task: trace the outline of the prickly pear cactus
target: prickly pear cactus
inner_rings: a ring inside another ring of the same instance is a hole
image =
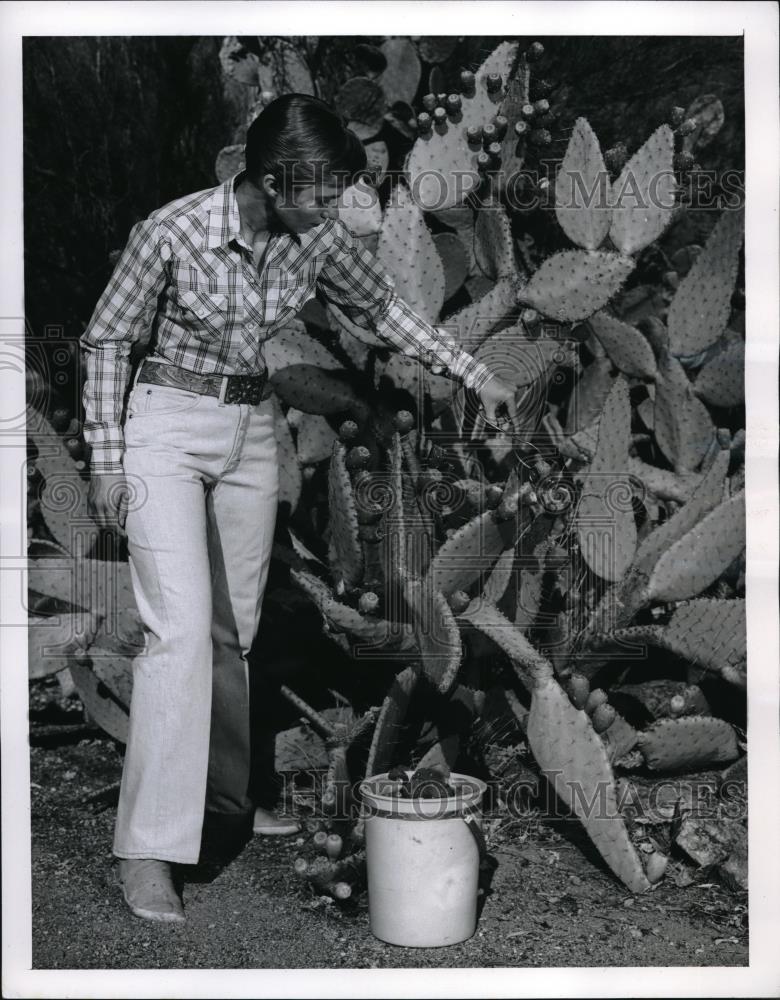
[[[572,242],[585,250],[595,250],[603,243],[609,231],[612,218],[611,193],[609,180],[598,140],[586,118],[577,118],[556,181],[556,216],[561,227]]]
[[[676,356],[695,355],[715,342],[722,333],[727,323],[739,265],[739,254],[744,232],[744,214],[742,210],[726,210],[722,214],[703,249],[681,282],[669,307],[668,322],[670,350]]]
[[[553,255],[544,261],[528,282],[518,293],[521,300],[545,315],[559,321],[576,321],[585,319],[604,306],[628,278],[635,265],[630,258],[603,251],[564,251]]]
[[[666,772],[692,770],[729,763],[740,755],[734,728],[723,720],[705,717],[692,716],[678,719],[663,719],[656,722],[639,736],[637,743],[650,769]]]
[[[629,478],[622,472],[626,465],[630,435],[630,407],[627,384],[620,376],[615,382],[606,401],[600,418],[598,441],[595,455],[584,478],[582,492],[577,511],[577,528],[581,551],[590,568],[605,580],[619,581],[633,561],[636,547],[637,535],[632,503],[632,488]]]
[[[632,892],[644,892],[650,885],[639,856],[628,834],[625,821],[618,810],[614,775],[603,742],[594,729],[585,711],[575,708],[549,671],[551,675],[534,687],[527,732],[528,740],[536,760],[564,803],[572,808],[599,852],[613,871]]]
[[[624,254],[633,254],[647,246],[659,237],[670,221],[675,202],[675,182],[673,169],[674,135],[668,125],[661,125],[627,163],[612,186],[613,209],[609,235],[613,244]]]
[[[479,68],[468,91],[460,95],[457,107],[454,101],[441,116],[428,116],[425,130],[417,139],[409,155],[406,167],[413,197],[424,210],[441,210],[461,203],[480,183],[478,156],[481,144],[481,130],[497,116],[506,90],[505,82],[517,58],[518,44],[513,42],[502,42]],[[480,130],[480,141],[468,143],[469,128]]]
[[[334,555],[333,571],[338,585],[350,590],[359,584],[363,577],[363,553],[360,543],[357,513],[349,475],[346,465],[346,448],[337,441],[334,445],[329,469],[328,492],[331,538]]]

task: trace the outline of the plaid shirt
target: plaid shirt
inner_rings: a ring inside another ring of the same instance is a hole
[[[419,318],[396,294],[377,261],[340,221],[332,219],[304,234],[272,233],[260,271],[253,266],[251,249],[240,235],[240,217],[233,186],[239,173],[217,187],[180,198],[152,213],[135,227],[81,340],[86,362],[84,436],[92,449],[91,470],[98,473],[121,472],[124,447],[121,419],[131,370],[131,344],[151,341],[155,357],[200,374],[261,374],[265,369],[262,344],[289,322],[317,288],[359,326],[372,330],[391,347],[417,359],[428,367],[438,367],[477,391],[491,376],[490,370],[459,348],[453,338]]]

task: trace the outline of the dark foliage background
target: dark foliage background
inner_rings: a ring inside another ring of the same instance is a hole
[[[236,104],[225,91],[218,56],[222,38],[180,37],[35,38],[24,39],[24,78],[25,293],[28,323],[38,337],[47,325],[62,327],[67,338],[79,337],[110,274],[109,252],[122,246],[132,225],[167,200],[214,184],[214,158],[240,124]],[[631,153],[666,116],[672,104],[686,106],[701,93],[715,92],[724,104],[727,123],[701,163],[705,169],[741,169],[744,155],[743,51],[742,38],[622,37],[555,37],[539,39],[545,44],[544,75],[555,85],[554,100],[564,127],[580,115],[588,117],[604,148],[623,140]],[[329,38],[318,48],[317,69],[325,99],[350,72],[350,54],[359,43],[377,40],[355,36]],[[499,38],[464,38],[460,51],[463,66],[478,64]],[[560,141],[552,152],[562,154],[566,141]]]

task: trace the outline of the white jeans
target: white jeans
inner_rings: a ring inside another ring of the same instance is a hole
[[[129,729],[114,840],[114,854],[123,858],[151,858],[187,864],[197,863],[205,808],[226,812],[248,811],[249,737],[249,684],[247,656],[258,629],[271,552],[277,504],[278,472],[272,401],[255,404],[221,404],[217,398],[172,387],[136,382],[131,390],[125,424],[124,470],[129,487],[140,494],[130,504],[126,521],[130,567],[136,602],[146,631],[146,648],[133,661],[134,682]]]

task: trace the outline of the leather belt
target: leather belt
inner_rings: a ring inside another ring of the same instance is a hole
[[[145,357],[142,362],[136,381],[180,388],[202,394],[215,396],[225,403],[248,403],[255,406],[271,395],[272,391],[268,381],[267,371],[260,375],[213,375],[199,374],[173,365],[155,362]]]

